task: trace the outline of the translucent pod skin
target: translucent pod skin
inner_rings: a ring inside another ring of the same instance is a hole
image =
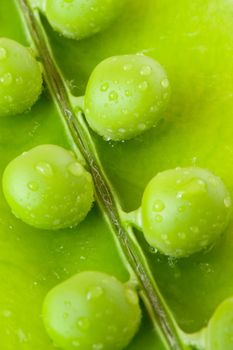
[[[231,199],[230,195],[221,179],[207,170],[192,167],[190,168],[179,168],[162,172],[153,178],[147,186],[142,199],[142,225],[144,234],[146,239],[151,246],[156,248],[164,254],[174,257],[185,257],[213,245],[226,228],[229,222],[231,214]]]
[[[80,273],[61,284],[57,286],[49,292],[44,302],[42,316],[48,333],[55,345],[62,349],[69,350],[94,350],[92,349],[119,350],[124,349],[130,342],[138,330],[141,318],[141,313],[137,294],[133,289],[119,281],[115,278],[100,272],[89,271]]]
[[[66,37],[81,40],[97,33],[108,27],[119,15],[126,0],[46,0],[45,7],[45,12],[49,22],[54,29]]]
[[[0,38],[0,117],[10,116],[22,113],[31,108],[38,98],[42,90],[42,73],[39,64],[33,56],[29,49],[14,41],[6,38]]]
[[[207,331],[207,350],[233,350],[233,297],[224,301],[217,309],[211,319],[208,326]]]
[[[170,94],[170,85],[165,71],[161,65],[153,59],[143,55],[124,55],[109,58],[100,63],[94,70],[91,75],[86,90],[84,102],[86,118],[91,128],[101,136],[108,140],[113,140],[117,141],[130,139],[140,134],[144,131],[156,125],[161,118],[163,112],[167,106]]]
[[[3,175],[3,189],[5,197],[13,212],[16,216],[28,224],[38,228],[55,230],[67,227],[72,227],[77,225],[84,219],[91,208],[93,201],[93,182],[91,176],[76,159],[73,153],[61,147],[54,145],[40,145],[19,156],[10,162],[6,168]]]

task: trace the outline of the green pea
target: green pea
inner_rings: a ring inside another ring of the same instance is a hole
[[[170,93],[170,85],[166,74],[162,66],[153,59],[142,55],[123,55],[109,58],[100,63],[94,70],[89,80],[84,101],[86,118],[91,128],[106,139],[117,140],[124,140],[129,139],[156,125],[161,118],[162,113],[167,105]]]
[[[221,179],[215,176],[210,172],[204,169],[191,167],[192,168],[179,168],[172,170],[168,170],[160,173],[151,180],[144,193],[142,201],[142,225],[145,237],[149,244],[165,254],[174,257],[183,257],[188,256],[209,246],[213,245],[226,228],[230,217],[232,204],[230,195]]]
[[[138,329],[141,318],[141,313],[137,293],[130,287],[122,283],[113,277],[99,272],[88,271],[80,273],[52,289],[46,297],[43,307],[43,320],[48,333],[56,346],[66,350],[73,350],[77,349],[82,350],[120,350],[125,348],[131,341]]]
[[[207,331],[207,350],[233,350],[233,297],[224,301],[217,309],[211,319],[208,326]]]
[[[95,34],[103,30],[111,24],[120,13],[126,0],[56,0],[46,0],[45,11],[49,22],[54,29],[66,37],[80,40]]]
[[[93,182],[91,176],[77,160],[72,152],[55,145],[40,145],[27,152],[22,154],[10,162],[6,168],[3,175],[3,190],[7,201],[15,215],[26,223],[41,229],[50,229],[54,230],[77,225],[85,218],[91,207],[93,202]]]
[[[0,116],[6,116],[19,114],[24,112],[30,108],[37,101],[42,89],[42,75],[39,64],[33,56],[29,49],[12,40],[4,38],[0,38]]]

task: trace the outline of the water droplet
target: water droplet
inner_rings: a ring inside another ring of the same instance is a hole
[[[0,83],[1,83],[6,86],[12,85],[11,84],[13,80],[12,74],[10,73],[5,73],[0,79]]]
[[[161,222],[163,221],[163,217],[160,215],[156,215],[155,217],[155,221],[160,223]]]
[[[129,288],[127,288],[125,292],[126,298],[127,300],[130,304],[135,305],[138,303],[138,298],[137,294],[133,289]]]
[[[165,208],[165,207],[164,203],[160,200],[159,199],[155,201],[153,205],[153,211],[160,212]]]
[[[184,194],[184,193],[185,192],[181,191],[177,193],[176,198],[178,199],[182,199]]]
[[[199,227],[195,226],[191,226],[190,229],[191,232],[195,233],[199,233],[200,230]]]
[[[38,172],[47,177],[49,177],[53,176],[53,171],[52,166],[48,163],[44,162],[40,162],[35,166],[37,167],[35,167]]]
[[[99,344],[93,344],[92,349],[95,350],[102,350],[104,346],[103,345],[102,343],[97,343]]]
[[[224,204],[226,208],[230,208],[232,204],[231,198],[230,197],[226,197],[224,200]]]
[[[127,71],[131,70],[133,66],[131,65],[133,64],[128,64],[130,63],[126,64],[123,66],[123,70],[126,71]]]
[[[23,82],[23,78],[21,77],[17,77],[16,79],[16,83],[19,85],[21,85]]]
[[[186,234],[183,232],[179,232],[178,235],[179,238],[184,239],[186,238]]]
[[[140,71],[140,74],[143,76],[147,76],[151,74],[152,70],[152,68],[150,66],[146,65],[142,67]]]
[[[158,111],[158,109],[157,105],[155,105],[151,107],[150,110],[151,113],[154,113]]]
[[[0,60],[2,60],[6,59],[7,55],[7,52],[5,48],[1,47],[0,48]]]
[[[8,95],[6,95],[5,97],[4,95],[4,100],[9,103],[13,102],[13,100],[12,96]]]
[[[141,83],[138,85],[139,90],[144,91],[148,89],[148,85],[149,86],[147,81],[145,81]]]
[[[161,83],[162,87],[164,88],[168,88],[169,84],[169,80],[166,78],[167,79],[163,79]]]
[[[109,100],[112,101],[117,101],[118,99],[118,93],[115,91],[111,91],[109,95]]]
[[[103,83],[100,88],[100,89],[102,92],[106,92],[108,90],[109,86],[109,84],[107,83]]]
[[[80,342],[76,340],[75,339],[72,343],[72,346],[76,348],[80,347]]]
[[[12,312],[9,310],[4,310],[3,312],[3,316],[7,318],[10,318],[12,316]]]
[[[187,206],[183,205],[179,207],[178,210],[180,213],[181,213],[185,211],[186,207]]]
[[[66,311],[63,315],[64,320],[65,319],[68,319],[69,315]]]
[[[139,125],[138,123],[138,129],[141,130],[145,130],[146,129],[146,125],[144,123],[140,123]]]
[[[104,292],[102,287],[98,286],[91,288],[87,294],[87,300],[91,300],[100,298],[103,295],[103,291]]]
[[[126,89],[125,94],[128,98],[129,97],[133,95],[132,94],[131,91],[127,90]]]
[[[34,182],[29,182],[27,185],[28,188],[32,191],[36,192],[38,189],[38,184]]]
[[[18,329],[17,332],[16,332],[20,343],[26,343],[28,341],[28,337],[22,329]]]
[[[90,323],[89,319],[85,317],[82,317],[77,321],[77,325],[80,330],[85,331],[89,329],[90,327]]]
[[[129,114],[128,113],[128,110],[126,109],[122,109],[122,113],[125,115]]]
[[[53,221],[53,225],[57,226],[58,225],[62,222],[61,221],[60,219],[56,219]]]
[[[69,172],[73,175],[76,176],[81,176],[83,174],[84,170],[82,166],[77,162],[73,162],[75,163],[71,163],[68,167]]]

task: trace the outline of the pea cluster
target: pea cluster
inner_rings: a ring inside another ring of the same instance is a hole
[[[208,170],[194,167],[168,170],[158,174],[150,181],[144,192],[141,206],[136,215],[131,215],[131,223],[141,228],[148,243],[161,253],[176,258],[187,257],[214,244],[227,227],[231,214],[231,197],[223,181]],[[138,296],[134,288],[119,281],[114,277],[95,271],[87,271],[79,274],[57,286],[48,293],[43,306],[43,319],[48,333],[56,346],[66,350],[122,350],[128,345],[139,328],[141,317]],[[28,225],[47,230],[56,230],[77,225],[86,217],[94,202],[94,187],[92,178],[84,164],[78,160],[72,152],[56,145],[40,145],[20,155],[9,163],[4,172],[2,181],[4,195],[13,213]],[[131,139],[151,128],[156,126],[168,104],[170,95],[170,83],[165,70],[160,63],[148,56],[131,54],[111,57],[100,63],[94,70],[89,79],[84,99],[84,110],[86,119],[90,127],[104,139],[118,141]],[[10,39],[0,38],[0,117],[17,115],[26,111],[36,102],[42,90],[42,70],[31,50]],[[104,30],[120,13],[124,4],[123,0],[48,0],[43,3],[43,10],[51,26],[61,34],[69,38],[80,40]],[[230,350],[233,346],[232,334],[233,302],[230,298],[220,306],[211,319],[207,331],[207,350]]]

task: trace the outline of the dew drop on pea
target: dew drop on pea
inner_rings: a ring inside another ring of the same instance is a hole
[[[0,83],[6,86],[8,86],[12,84],[13,79],[12,74],[8,72],[9,73],[5,73],[1,78],[0,76]]]
[[[76,162],[72,163],[68,166],[68,168],[69,172],[73,175],[75,176],[79,176],[83,175],[84,171],[83,167],[78,163]]]
[[[100,298],[103,295],[104,291],[102,287],[98,286],[92,288],[88,291],[87,296],[87,300],[91,300]]]
[[[224,200],[224,204],[226,208],[230,208],[232,206],[232,202],[230,197],[226,197]]]
[[[27,186],[28,186],[28,187],[31,191],[36,192],[38,189],[39,188],[37,183],[35,182],[29,182]]]
[[[152,72],[152,68],[150,66],[146,65],[145,65],[141,68],[140,73],[142,76],[149,76]]]
[[[52,177],[53,175],[53,170],[52,166],[48,163],[44,162],[39,162],[35,167],[38,172],[47,177]]]
[[[146,91],[147,90],[149,86],[147,81],[144,81],[138,85],[139,90],[144,91]]]
[[[0,60],[5,60],[7,57],[7,52],[5,48],[1,47],[0,48]]]
[[[80,330],[85,331],[89,330],[90,326],[90,320],[86,317],[80,317],[77,322],[77,326]]]
[[[161,84],[164,89],[165,87],[165,89],[169,87],[169,80],[167,79],[163,79],[165,80],[162,80]]]
[[[112,101],[117,101],[118,99],[118,93],[114,91],[111,91],[109,95],[109,100]]]
[[[107,83],[105,83],[101,85],[100,89],[102,92],[106,92],[108,90],[109,86],[109,84]]]
[[[153,205],[153,210],[156,212],[161,212],[165,207],[164,202],[163,202],[160,200],[156,200]]]
[[[130,71],[133,67],[133,65],[129,63],[128,63],[124,65],[123,68],[124,71]]]

